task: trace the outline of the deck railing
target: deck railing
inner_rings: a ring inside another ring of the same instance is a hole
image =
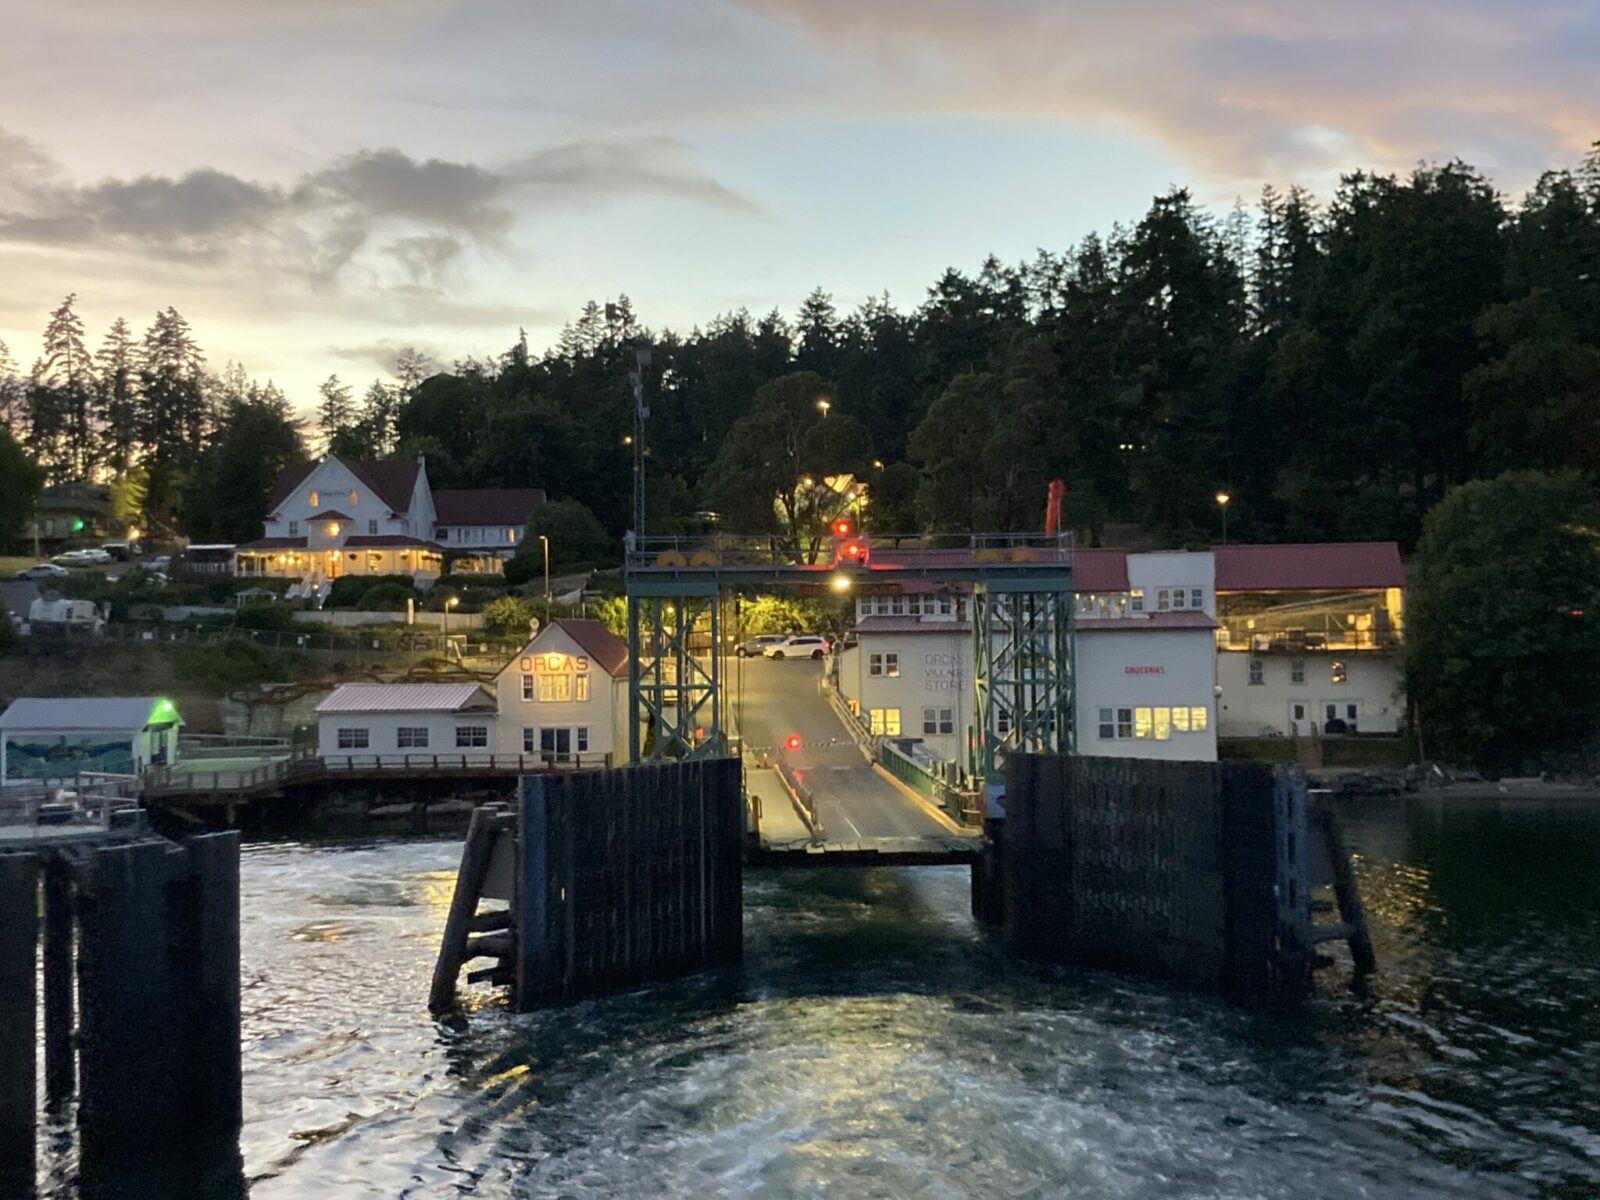
[[[877,749],[878,761],[890,774],[936,804],[953,819],[964,825],[981,825],[983,820],[982,795],[976,792],[966,792],[952,786],[927,770],[923,765],[904,753],[888,739],[879,739]]]

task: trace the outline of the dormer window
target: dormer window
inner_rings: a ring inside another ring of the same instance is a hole
[[[313,489],[309,492],[308,503],[310,507],[315,508],[320,507],[320,494],[318,490]]]
[[[355,506],[359,503],[358,498],[358,493],[356,489],[352,488],[348,494],[348,503],[353,506]]]

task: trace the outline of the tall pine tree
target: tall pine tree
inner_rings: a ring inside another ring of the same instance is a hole
[[[76,295],[70,293],[53,313],[45,331],[43,353],[34,367],[27,395],[28,423],[26,444],[52,481],[87,479],[96,457],[95,381],[92,361],[85,344],[83,322],[74,310]]]

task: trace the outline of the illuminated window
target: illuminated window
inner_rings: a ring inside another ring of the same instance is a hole
[[[1134,725],[1134,713],[1132,708],[1117,708],[1117,725],[1116,736],[1120,739],[1129,739],[1133,737]]]
[[[1291,660],[1291,682],[1296,683],[1305,683],[1305,662],[1301,659]]]
[[[1195,732],[1202,732],[1206,730],[1208,721],[1207,708],[1203,706],[1195,706],[1190,708],[1190,729]]]
[[[1112,739],[1116,737],[1115,709],[1107,707],[1101,707],[1098,712],[1098,736],[1102,739]]]
[[[882,736],[899,736],[901,731],[901,712],[899,708],[869,709],[869,729],[872,734]]]
[[[369,747],[369,730],[365,728],[338,728],[337,733],[337,745],[339,749],[364,749]]]
[[[1171,709],[1167,707],[1157,707],[1153,709],[1154,719],[1154,736],[1156,740],[1170,740],[1172,731],[1171,716]]]
[[[1250,659],[1248,666],[1249,671],[1248,678],[1249,685],[1264,685],[1264,664],[1262,659]]]
[[[586,702],[589,698],[589,677],[587,673],[582,673],[574,676],[574,699],[578,702]]]
[[[1346,665],[1342,660],[1334,660],[1331,665],[1331,680],[1333,684],[1345,684],[1348,682]]]
[[[318,491],[314,489],[309,492],[308,503],[310,507],[315,508],[320,507],[320,495]]]
[[[505,531],[505,540],[508,542],[515,542],[516,538],[516,530],[507,528]]]
[[[457,748],[487,748],[488,732],[487,726],[457,726],[455,733],[455,743]]]
[[[1153,710],[1148,707],[1139,707],[1134,710],[1135,720],[1135,728],[1134,735],[1136,739],[1151,739],[1153,728]]]
[[[572,677],[566,673],[554,674],[543,673],[538,676],[538,699],[542,702],[566,702],[572,700]]]
[[[348,503],[352,506],[357,506],[359,502],[357,489],[351,489],[348,494]]]
[[[1174,731],[1182,733],[1189,732],[1189,707],[1176,707],[1171,710],[1171,720]]]

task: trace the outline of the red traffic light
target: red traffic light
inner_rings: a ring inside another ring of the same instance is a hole
[[[852,541],[848,543],[842,548],[841,557],[852,560],[859,559],[862,555],[862,548],[860,543]]]
[[[853,522],[847,517],[839,517],[833,523],[832,529],[835,535],[841,537],[849,537],[853,532]]]
[[[785,740],[785,749],[792,751],[799,749],[801,745],[801,738],[796,734],[791,734]]]

